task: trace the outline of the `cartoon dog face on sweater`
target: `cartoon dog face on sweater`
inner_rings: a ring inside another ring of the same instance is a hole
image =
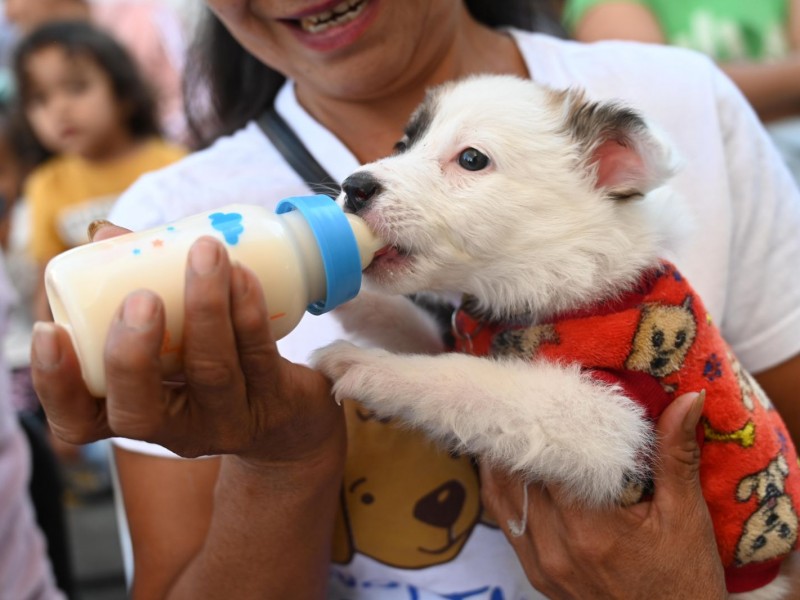
[[[650,304],[644,308],[632,345],[632,350],[624,366],[629,369],[648,373],[658,378],[662,378],[680,369],[697,333],[697,324],[688,302],[681,306]]]
[[[745,523],[744,531],[736,547],[736,559],[739,564],[759,562],[789,553],[793,549],[797,539],[798,518],[791,500],[785,492],[785,480],[789,472],[786,459],[780,454],[762,471],[746,477],[740,481],[737,490],[737,501],[746,502],[754,496],[757,500],[757,508]]]
[[[491,352],[492,356],[510,356],[527,359],[533,358],[543,343],[558,343],[559,338],[554,326],[550,323],[523,329],[516,329],[503,332],[495,338]]]
[[[761,387],[748,371],[747,372],[730,350],[728,350],[728,357],[742,395],[742,401],[747,408],[752,411],[755,408],[754,399],[766,410],[772,409],[772,404]]]

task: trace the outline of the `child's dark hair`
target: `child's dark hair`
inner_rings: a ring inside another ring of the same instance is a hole
[[[155,97],[130,55],[121,45],[108,34],[84,21],[59,21],[45,24],[22,39],[15,50],[13,65],[18,91],[18,103],[23,115],[31,94],[31,82],[27,67],[28,59],[37,52],[50,47],[62,48],[69,57],[85,57],[92,61],[108,76],[115,98],[129,107],[127,125],[132,135],[138,139],[160,134]],[[36,141],[36,145],[40,154],[34,162],[41,163],[53,154]],[[34,136],[27,121],[23,119],[29,134]]]

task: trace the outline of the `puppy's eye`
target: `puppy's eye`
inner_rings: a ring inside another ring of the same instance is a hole
[[[460,166],[469,171],[478,171],[484,169],[489,163],[489,158],[484,154],[473,148],[467,148],[459,155],[458,162]]]
[[[408,147],[406,137],[396,142],[393,148],[393,152],[397,155],[406,151]]]

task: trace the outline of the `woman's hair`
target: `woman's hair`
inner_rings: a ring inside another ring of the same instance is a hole
[[[134,138],[140,139],[160,134],[156,102],[152,91],[141,75],[134,61],[127,51],[108,34],[84,21],[61,21],[46,24],[36,29],[20,41],[15,51],[13,65],[18,88],[17,111],[30,136],[35,136],[24,116],[26,107],[30,100],[33,86],[28,68],[28,62],[31,56],[44,49],[51,47],[62,48],[69,57],[82,57],[92,61],[108,76],[115,99],[127,107],[127,128]],[[39,153],[33,160],[38,164],[53,154],[43,147],[37,140],[34,144]]]
[[[240,45],[211,11],[207,11],[192,50],[194,60],[189,61],[185,82],[186,111],[191,129],[202,145],[222,135],[230,134],[261,114],[271,106],[285,79],[281,74],[261,62]],[[547,0],[464,0],[468,9],[477,20],[491,27],[509,26],[532,31],[543,30],[560,34],[561,30]],[[203,97],[209,102],[192,104],[189,99]]]

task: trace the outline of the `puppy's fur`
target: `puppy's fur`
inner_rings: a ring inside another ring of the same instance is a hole
[[[313,363],[333,380],[336,399],[355,398],[380,416],[397,417],[466,452],[519,473],[528,480],[558,481],[578,501],[597,506],[620,501],[630,481],[645,482],[654,439],[643,409],[615,386],[599,383],[573,365],[512,359],[491,359],[445,352],[434,323],[402,296],[424,291],[468,294],[487,320],[523,320],[533,325],[555,315],[615,296],[635,285],[644,271],[655,266],[683,231],[679,202],[664,184],[677,168],[671,146],[636,113],[618,105],[589,102],[579,91],[556,91],[512,77],[479,77],[434,89],[413,117],[395,155],[363,167],[345,181],[340,201],[361,215],[388,246],[365,272],[371,289],[337,311],[345,327],[378,348],[364,349],[342,341],[316,352]]]
[[[365,273],[371,286],[394,295],[423,291],[467,293],[476,299],[483,314],[500,320],[529,314],[531,323],[616,293],[636,283],[642,271],[656,263],[666,241],[658,222],[675,222],[656,215],[672,200],[667,189],[653,190],[673,172],[672,150],[633,112],[611,105],[588,104],[580,92],[557,92],[513,78],[476,79],[437,89],[417,111],[396,155],[360,169],[352,178],[369,175],[381,188],[358,212],[393,249],[375,260]],[[366,351],[341,342],[314,355],[316,364],[336,381],[336,396],[357,398],[379,413],[399,414],[441,438],[458,441],[464,448],[534,478],[559,481],[582,501],[597,504],[617,500],[627,479],[639,477],[653,437],[640,408],[614,388],[602,387],[575,368],[518,361],[495,361],[458,354],[431,357]],[[384,348],[399,352],[440,352],[428,322],[404,298],[365,293],[338,311],[345,327]],[[471,172],[458,163],[461,151],[473,146],[491,158],[487,168]],[[615,168],[601,173],[597,161],[600,155]],[[564,417],[564,406],[570,406],[569,433]],[[486,106],[503,106],[501,118]],[[650,191],[647,204],[636,200]]]

